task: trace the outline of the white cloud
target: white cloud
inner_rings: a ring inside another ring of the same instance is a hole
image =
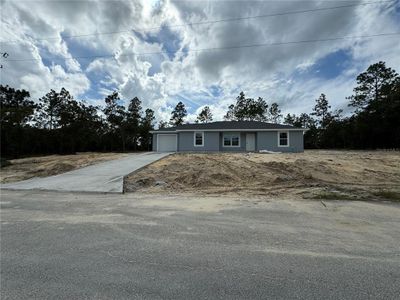
[[[103,96],[116,88],[127,101],[137,95],[143,102],[143,106],[154,109],[159,119],[168,120],[170,112],[180,95],[194,95],[189,104],[192,109],[189,119],[193,120],[201,107],[208,103],[216,120],[222,119],[228,105],[234,101],[238,93],[243,90],[251,97],[262,97],[272,102],[278,102],[284,112],[296,112],[309,111],[320,93],[324,91],[334,108],[346,107],[345,97],[350,94],[355,82],[355,76],[370,64],[382,60],[392,67],[400,66],[400,45],[395,37],[385,37],[355,40],[348,39],[328,42],[295,44],[224,50],[196,51],[199,49],[268,43],[321,39],[344,36],[354,36],[399,31],[400,26],[394,17],[396,3],[365,5],[323,11],[212,24],[175,26],[180,24],[230,18],[342,5],[354,2],[298,1],[208,1],[76,1],[18,2],[9,0],[1,3],[4,21],[0,40],[16,40],[16,43],[6,43],[2,45],[10,55],[10,59],[23,58],[36,60],[20,62],[4,62],[4,67],[1,71],[1,83],[28,89],[34,97],[39,97],[48,92],[50,88],[59,89],[64,86],[77,97],[84,95],[96,103],[103,99],[94,99],[91,94]],[[308,71],[316,65],[320,59],[340,49],[346,49],[353,56],[337,77],[329,79],[317,73],[310,77]],[[179,40],[181,49],[171,61],[166,54],[135,56],[134,53],[162,52],[169,47],[171,37],[155,40],[161,34],[157,28],[151,30],[152,36],[146,36],[142,29],[170,25],[171,36]],[[81,59],[73,57],[109,54],[104,58]],[[221,92],[215,97],[209,90],[209,86],[218,86]],[[83,35],[97,32],[109,34],[90,35],[72,38],[64,38],[73,35]],[[134,29],[145,35],[136,35],[128,29]],[[36,40],[45,37],[55,37],[49,40]]]

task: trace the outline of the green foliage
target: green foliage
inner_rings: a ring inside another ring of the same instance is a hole
[[[168,123],[164,121],[160,121],[158,127],[160,129],[162,129],[167,128],[168,124]]]
[[[185,106],[182,102],[179,102],[174,109],[171,114],[170,125],[175,126],[183,125],[184,119],[187,115],[187,112]]]
[[[213,116],[210,110],[209,106],[205,106],[202,110],[197,117],[197,122],[206,123],[211,122],[213,120]]]
[[[154,112],[152,109],[145,109],[145,114],[143,118],[141,118],[140,131],[140,136],[141,140],[140,141],[143,149],[147,150],[151,150],[150,145],[151,147],[151,136],[150,131],[154,129],[154,123],[155,119]]]
[[[36,105],[33,101],[29,100],[30,95],[28,91],[24,90],[16,90],[8,86],[0,86],[0,118],[1,126],[22,126],[26,124],[33,116]]]
[[[29,97],[29,92],[22,90],[16,90],[7,86],[0,86],[1,124],[1,147],[2,159],[35,154],[72,153],[84,151],[119,151],[128,149],[133,150],[149,150],[151,146],[151,136],[148,132],[153,129],[154,117],[154,111],[147,109],[144,116],[142,116],[140,100],[136,97],[132,99],[126,110],[116,91],[105,98],[106,106],[100,110],[104,113],[104,117],[101,116],[99,107],[86,104],[84,101],[76,101],[64,87],[60,92],[52,90],[40,99],[36,105]]]
[[[291,115],[289,112],[285,117],[284,120],[284,124],[288,125],[292,125],[293,126],[295,122],[297,117],[296,116],[295,114]]]
[[[276,124],[281,122],[280,121],[282,116],[281,111],[279,108],[279,105],[276,103],[272,103],[270,108],[269,111],[269,118],[271,122]]]
[[[354,89],[354,95],[347,98],[350,100],[349,106],[355,107],[358,112],[369,109],[384,101],[393,93],[400,82],[399,74],[397,74],[395,70],[386,67],[385,62],[380,61],[368,67],[366,71],[357,76],[357,85]]]
[[[374,194],[372,195],[383,198],[387,200],[400,202],[400,192],[389,190],[380,190],[372,193]]]
[[[252,98],[246,98],[244,92],[240,92],[239,96],[236,99],[236,103],[229,106],[228,111],[224,117],[225,120],[248,121],[267,121],[268,106],[265,100],[260,97],[256,100]]]
[[[141,132],[142,132],[140,124],[142,116],[142,111],[141,102],[138,97],[135,97],[129,101],[128,109],[126,115],[126,121],[125,126],[124,128],[127,133],[128,138],[133,145],[134,149],[135,150],[136,150],[140,136]]]

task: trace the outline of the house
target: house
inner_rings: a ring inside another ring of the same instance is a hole
[[[289,125],[275,124],[256,121],[222,121],[220,122],[185,124],[175,127],[158,129],[150,132],[153,134],[153,151],[162,152],[220,152],[254,152],[264,150],[282,152],[302,152],[304,149],[303,134],[306,129],[296,127]]]

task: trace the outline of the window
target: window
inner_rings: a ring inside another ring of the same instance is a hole
[[[224,146],[230,146],[231,144],[231,140],[230,136],[224,136]]]
[[[289,136],[288,132],[278,132],[278,146],[281,147],[288,147],[289,145]]]
[[[204,132],[195,132],[194,135],[194,146],[201,147],[199,146],[204,146]]]
[[[223,146],[226,147],[240,147],[240,134],[224,134],[223,139]]]

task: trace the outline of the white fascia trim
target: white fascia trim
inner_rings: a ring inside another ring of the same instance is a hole
[[[282,131],[278,131],[277,134],[277,142],[278,147],[290,147],[290,141],[289,136],[290,136],[288,131],[284,130]],[[287,145],[280,145],[280,133],[287,133]]]
[[[194,141],[194,147],[204,147],[204,131],[194,131],[193,135]],[[202,135],[202,144],[200,145],[196,145],[196,135],[197,133],[201,133]]]
[[[158,133],[163,134],[169,134],[167,133],[172,134],[176,134],[176,131],[149,131],[149,133],[154,134],[160,134]]]

